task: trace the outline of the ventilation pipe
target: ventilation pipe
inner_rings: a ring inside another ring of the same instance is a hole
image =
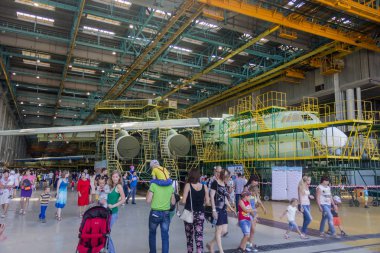
[[[128,160],[132,159],[138,155],[140,151],[140,144],[138,140],[134,136],[130,136],[128,132],[124,130],[120,130],[118,134],[118,138],[115,141],[115,153],[118,158],[122,160]]]
[[[361,99],[362,101],[361,94],[361,88],[359,87],[357,88],[356,89],[356,93],[357,103],[357,107],[358,119],[363,119],[362,110],[362,103]]]
[[[354,90],[352,89],[347,89],[346,92],[347,110],[347,119],[354,119],[355,117],[355,101]]]
[[[164,149],[168,151],[170,157],[171,156],[184,156],[188,154],[190,150],[190,146],[191,146],[189,139],[185,136],[181,134],[178,134],[175,130],[171,129],[165,142],[165,146]]]

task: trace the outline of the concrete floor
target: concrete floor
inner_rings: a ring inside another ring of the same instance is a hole
[[[6,224],[6,234],[8,239],[0,244],[0,253],[26,252],[30,253],[51,252],[61,253],[74,252],[78,241],[77,237],[79,226],[81,221],[76,204],[76,194],[69,192],[68,205],[63,211],[63,221],[57,222],[54,218],[55,210],[53,201],[47,211],[47,223],[43,224],[38,222],[39,204],[35,193],[32,199],[28,212],[25,216],[21,216],[16,213],[19,207],[19,199],[12,200],[8,216],[0,221]],[[294,232],[290,240],[283,239],[284,230],[276,227],[258,224],[256,235],[256,243],[262,248],[261,252],[292,252],[299,251],[304,253],[309,252],[380,252],[380,207],[367,209],[361,208],[353,208],[343,206],[341,210],[347,233],[354,235],[372,234],[372,238],[357,236],[350,237],[344,240],[312,238],[306,241],[299,239]],[[148,241],[148,219],[149,207],[145,202],[143,197],[139,197],[136,205],[126,205],[120,209],[119,218],[112,232],[112,236],[117,252],[149,252]],[[186,252],[186,242],[183,223],[179,218],[175,217],[171,223],[170,232],[170,252],[175,253]],[[233,252],[238,246],[242,235],[235,218],[229,218],[229,235],[223,241],[225,252]],[[278,217],[285,207],[287,203],[273,202],[265,202],[268,209],[268,215],[262,215],[263,218],[280,221]],[[205,242],[209,241],[213,235],[213,229],[210,224],[206,223],[205,230]],[[315,218],[311,225],[312,228],[317,228],[320,215],[313,206],[313,214]],[[298,217],[298,224],[301,224],[302,217]],[[274,250],[273,245],[278,247]]]

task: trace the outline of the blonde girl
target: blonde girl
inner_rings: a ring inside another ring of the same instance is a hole
[[[311,223],[312,219],[310,205],[310,199],[314,199],[314,198],[310,193],[309,187],[311,182],[311,177],[305,175],[301,180],[299,183],[298,188],[299,201],[300,205],[300,210],[303,214],[303,225],[301,229],[301,233],[305,235],[306,238],[308,236],[306,235],[308,226]]]
[[[122,205],[125,201],[125,196],[122,185],[122,177],[119,171],[116,170],[112,172],[111,177],[109,180],[109,185],[112,191],[108,194],[107,203],[108,208],[112,211],[112,215],[110,224],[111,230],[113,225],[114,225],[118,218],[118,206]],[[115,250],[111,237],[110,238],[108,247],[109,253],[113,253],[116,251]]]

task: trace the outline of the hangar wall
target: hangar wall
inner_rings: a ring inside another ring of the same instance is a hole
[[[12,161],[18,158],[24,158],[26,155],[26,142],[25,137],[19,136],[0,136],[0,162],[4,162],[7,163]],[[14,113],[10,109],[8,100],[6,98],[6,94],[5,96],[4,91],[0,86],[0,130],[7,130],[18,129],[19,125],[14,117]]]

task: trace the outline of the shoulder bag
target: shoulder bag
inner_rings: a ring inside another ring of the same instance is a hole
[[[191,183],[190,185],[190,197],[191,211],[190,211],[186,209],[185,208],[182,214],[181,213],[180,219],[181,219],[187,223],[193,223],[193,211],[192,204],[191,187]]]

